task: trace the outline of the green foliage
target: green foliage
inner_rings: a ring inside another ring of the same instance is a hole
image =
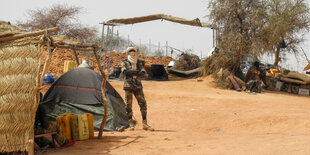
[[[284,53],[291,52],[299,52],[298,46],[303,40],[303,36],[304,32],[309,30],[310,17],[309,14],[309,8],[304,0],[240,0],[236,1],[226,0],[211,0],[209,4],[210,14],[208,16],[218,31],[218,44],[220,51],[220,55],[225,58],[222,62],[216,61],[217,64],[212,65],[212,61],[208,62],[209,65],[223,68],[227,68],[230,72],[235,72],[240,70],[240,60],[247,55],[251,54],[255,57],[257,57],[264,53],[275,54],[276,58],[276,61],[279,60],[280,50],[280,45],[284,40],[287,46],[288,47],[280,51]],[[214,69],[215,72],[218,69]]]

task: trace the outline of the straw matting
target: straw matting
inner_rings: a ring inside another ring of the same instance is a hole
[[[27,37],[15,40],[3,42],[0,42],[0,47],[2,48],[16,46],[23,46],[31,44],[36,44],[40,43],[40,37],[36,37],[38,36],[34,37]],[[4,21],[0,21],[0,37],[7,37],[12,36],[16,34],[20,34],[28,32],[14,25],[9,24],[9,23]]]
[[[28,46],[16,47],[12,47],[0,49],[0,115],[0,152],[7,152],[26,151],[29,140],[33,138],[33,130],[35,113],[37,106],[37,97],[39,74],[40,66],[39,68],[40,61],[40,57],[42,53],[38,48],[33,45],[26,45]]]

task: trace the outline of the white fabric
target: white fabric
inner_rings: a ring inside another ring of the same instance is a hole
[[[136,70],[137,58],[138,57],[134,57],[130,55],[128,55],[128,59],[129,61],[132,65],[132,70]]]
[[[132,70],[136,70],[137,58],[136,53],[134,52],[130,52],[128,55],[128,59],[129,61],[132,65]]]
[[[137,54],[137,49],[134,47],[128,47],[125,51],[128,55],[130,51],[135,51]]]

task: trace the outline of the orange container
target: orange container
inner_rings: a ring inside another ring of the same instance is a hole
[[[89,113],[86,113],[88,120],[88,124],[89,134],[89,138],[94,138],[94,130],[93,119],[93,115]]]
[[[68,140],[72,140],[71,131],[70,118],[75,114],[71,113],[67,113],[63,114],[57,117],[56,120],[57,124],[59,125],[62,130],[64,135]]]

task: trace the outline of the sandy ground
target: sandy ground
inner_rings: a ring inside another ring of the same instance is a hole
[[[153,132],[143,131],[141,124],[141,117],[138,105],[135,100],[133,105],[135,118],[139,121],[135,131],[115,132],[106,132],[101,140],[95,139],[84,141],[78,141],[74,146],[66,148],[59,149],[55,152],[46,154],[72,154],[76,155],[115,154],[151,154],[213,154],[220,155],[224,154],[235,155],[245,154],[274,155],[285,155],[298,154],[303,155],[310,154],[310,97],[306,97],[281,93],[271,92],[266,92],[256,95],[215,88],[210,78],[199,82],[195,79],[182,80],[178,81],[166,81],[162,82],[154,81],[143,81],[144,87],[144,91],[148,106],[148,120],[150,125],[157,130]],[[124,98],[124,94],[121,81],[111,81],[111,83]]]

